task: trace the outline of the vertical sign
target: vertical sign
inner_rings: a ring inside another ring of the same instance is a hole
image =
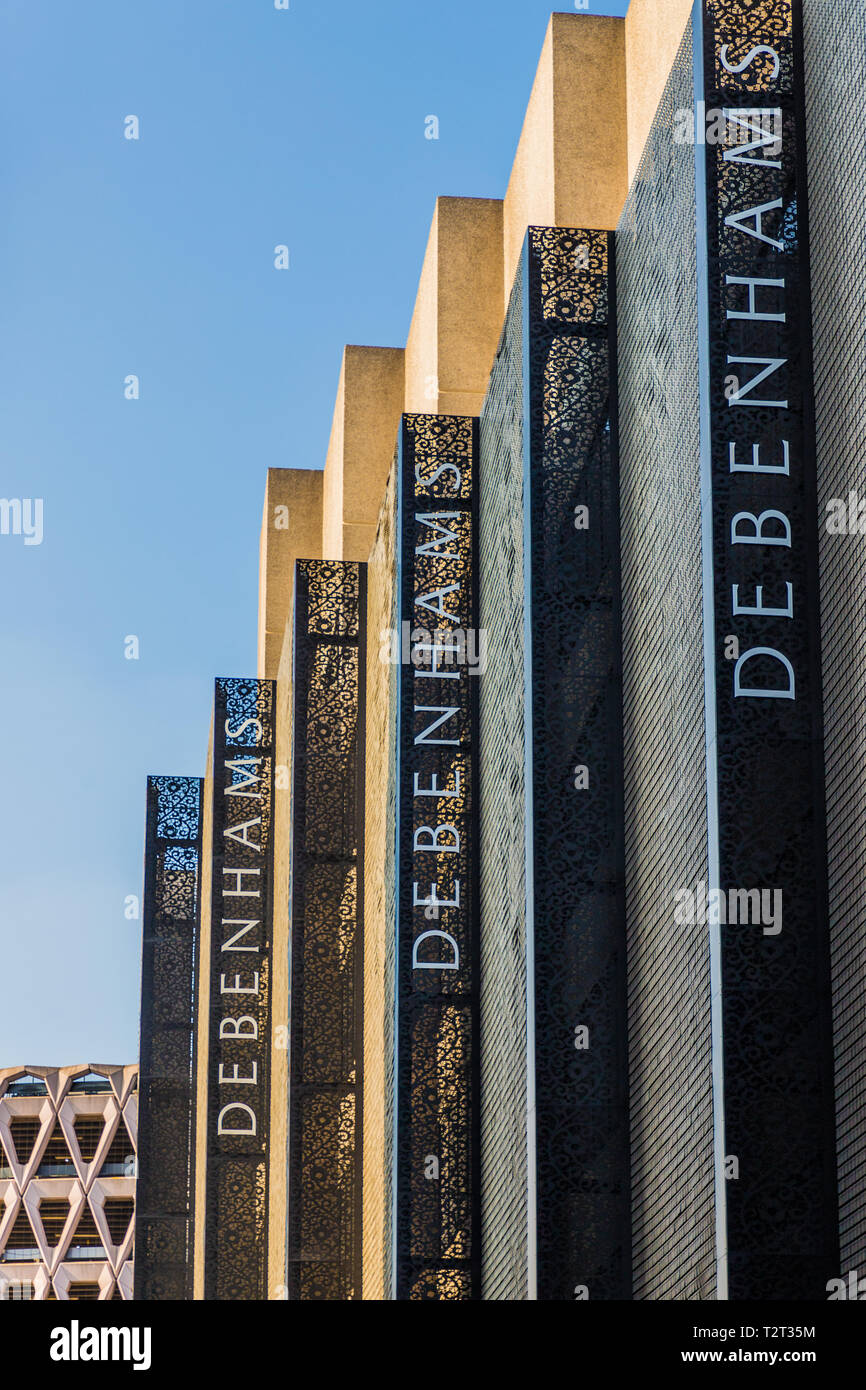
[[[147,788],[142,970],[135,1279],[136,1301],[181,1300],[192,1298],[192,1222],[194,1139],[194,1008],[197,961],[201,844],[202,780],[190,777],[150,777]]]
[[[824,1299],[827,1279],[838,1273],[823,745],[817,564],[818,556],[801,8],[799,0],[702,0],[696,8],[699,260],[704,280],[703,400],[705,611],[708,645],[708,763],[710,775],[710,922],[714,925],[717,980],[721,985],[722,1080],[724,1140],[716,1161],[726,1209],[730,1299]]]
[[[477,865],[477,684],[487,651],[476,628],[477,603],[475,554],[476,516],[477,421],[463,417],[404,415],[399,446],[399,574],[400,632],[392,635],[390,658],[399,663],[397,946],[397,1040],[395,1130],[395,1291],[397,1299],[446,1301],[479,1298],[479,1166],[478,1041],[479,965]]]
[[[250,679],[217,679],[215,696],[213,774],[213,854],[208,1063],[205,1299],[227,1301],[267,1299],[267,1187],[271,1010],[272,888],[273,882],[274,682]]]
[[[614,254],[614,235],[596,230],[534,227],[528,230],[524,265],[525,327],[524,565],[526,634],[527,933],[532,959],[530,986],[534,1016],[534,1184],[538,1299],[546,1301],[622,1300],[631,1298],[630,1178],[622,740],[622,685]]]
[[[363,829],[366,639],[366,566],[354,562],[298,561],[295,578],[291,931],[289,1189],[289,1299],[343,1302],[361,1298],[361,1165],[363,1070]]]

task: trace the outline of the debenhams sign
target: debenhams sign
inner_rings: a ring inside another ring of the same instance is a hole
[[[212,1009],[216,1026],[211,1060],[216,1072],[215,1130],[218,1138],[262,1138],[266,1113],[269,972],[267,911],[270,894],[271,731],[266,713],[254,703],[233,713],[217,695],[217,709],[221,742],[215,768],[215,820],[222,837],[218,850],[219,880],[213,883],[215,937],[213,943]]]
[[[699,232],[699,258],[707,273],[704,372],[705,469],[709,472],[712,536],[704,535],[715,624],[715,713],[718,874],[720,890],[770,888],[784,897],[783,929],[772,936],[723,925],[720,929],[721,1005],[724,1059],[724,1153],[736,1155],[749,1183],[725,1183],[731,1298],[822,1298],[836,1243],[827,876],[818,586],[818,539],[801,10],[799,0],[703,0],[703,98],[709,123],[697,167],[705,169],[705,237]]]
[[[802,629],[810,622],[813,597],[807,549],[814,544],[814,459],[808,424],[808,303],[802,195],[798,199],[796,114],[793,107],[793,59],[790,0],[765,0],[747,10],[729,0],[708,0],[705,9],[707,143],[706,147],[710,328],[710,382],[717,637],[721,639],[719,682],[739,701],[795,702],[805,695],[809,639]]]
[[[214,725],[210,986],[207,1072],[208,1076],[206,1205],[207,1245],[205,1297],[226,1300],[266,1297],[264,1208],[267,1186],[271,1014],[273,831],[274,689],[272,681],[221,679],[216,682]]]
[[[477,770],[476,732],[478,675],[467,663],[467,644],[457,634],[476,636],[474,478],[477,465],[477,423],[464,417],[404,415],[400,455],[400,617],[409,624],[415,650],[411,666],[400,666],[398,929],[398,1024],[396,1234],[396,1298],[471,1298],[477,1257],[478,1101],[475,1071],[478,1019],[478,914],[476,826]]]

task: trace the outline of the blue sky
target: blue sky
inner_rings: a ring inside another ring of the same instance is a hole
[[[288,12],[262,0],[5,0],[0,9],[0,282],[0,496],[43,500],[43,543],[25,546],[23,535],[0,535],[0,715],[3,773],[0,807],[0,1065],[137,1059],[141,921],[124,918],[125,898],[141,894],[145,779],[148,773],[203,774],[214,676],[255,673],[258,536],[266,468],[323,466],[343,343],[403,346],[436,195],[503,196],[551,5],[549,0],[367,0],[291,0]],[[626,0],[590,0],[591,13],[623,14]],[[290,246],[291,270],[274,270],[275,245]],[[424,139],[425,116],[439,116],[440,140]],[[123,138],[128,115],[140,118],[140,140]],[[124,380],[139,376],[140,399],[125,400]],[[139,660],[124,658],[128,636],[139,638]]]

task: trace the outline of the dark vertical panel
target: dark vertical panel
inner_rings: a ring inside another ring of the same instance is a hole
[[[213,775],[213,857],[208,1064],[205,1298],[221,1302],[267,1299],[267,1221],[273,871],[274,682],[250,679],[217,679],[215,693]]]
[[[295,581],[291,936],[289,1188],[289,1298],[300,1300],[346,1301],[361,1298],[361,1179],[363,1067],[363,829],[366,637],[366,565],[345,562],[299,561]]]
[[[530,925],[534,950],[537,1238],[537,1293],[539,1300],[625,1299],[631,1296],[626,970],[622,785],[621,629],[613,237],[605,232],[530,227],[527,242],[527,436],[524,443],[527,542],[524,556],[531,644],[526,696],[530,717],[531,759],[527,766],[531,826]]]
[[[711,481],[718,784],[719,886],[723,892],[757,889],[781,892],[782,920],[721,926],[725,1149],[738,1162],[738,1175],[725,1184],[731,1299],[824,1299],[827,1279],[838,1273],[823,746],[817,577],[817,514],[800,3],[795,0],[762,0],[746,8],[737,0],[703,0],[703,82],[707,109],[728,112],[725,132],[705,146],[708,291],[708,398]],[[754,536],[759,527],[747,517],[762,517],[757,543],[735,543],[735,533]],[[743,613],[746,607],[791,611]],[[762,144],[762,120],[772,142]]]
[[[463,417],[404,415],[398,462],[400,632],[393,657],[399,661],[397,1064],[396,1103],[396,1298],[406,1300],[465,1300],[479,1297],[479,1064],[478,1041],[479,963],[477,867],[477,686],[483,658],[477,619],[475,546],[476,518],[477,422]]]
[[[194,1186],[194,1004],[197,960],[201,841],[202,780],[188,777],[150,777],[147,784],[138,1137],[138,1171],[136,1191],[135,1300],[184,1300],[192,1297],[192,1209]]]

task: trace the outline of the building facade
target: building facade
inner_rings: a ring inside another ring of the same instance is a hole
[[[866,1268],[866,971],[858,853],[865,832],[858,596],[864,577],[855,434],[864,409],[864,134],[851,109],[866,56],[866,11],[838,0],[633,0],[625,19],[552,15],[505,199],[438,199],[406,348],[345,348],[325,468],[269,470],[260,543],[259,664],[256,679],[217,680],[206,779],[156,779],[195,801],[195,814],[148,818],[141,1090],[152,1097],[151,1132],[177,1137],[175,1182],[148,1201],[156,1276],[139,1297],[450,1300],[820,1300],[846,1271]],[[163,1140],[142,1145],[142,1184]]]
[[[91,1064],[59,1068],[32,1067],[0,1069],[0,1299],[5,1301],[132,1300],[133,1289],[138,1091],[137,1067]]]

